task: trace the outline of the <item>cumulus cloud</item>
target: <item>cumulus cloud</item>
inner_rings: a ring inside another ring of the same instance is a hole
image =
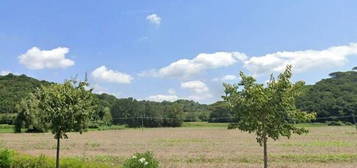
[[[35,70],[48,68],[49,69],[62,68],[66,68],[74,65],[75,63],[74,61],[67,58],[66,59],[66,54],[68,54],[70,48],[60,47],[50,50],[42,50],[36,47],[34,47],[30,49],[24,54],[23,54],[18,57],[21,64],[25,65],[27,68],[32,69],[37,69]]]
[[[156,14],[151,14],[147,16],[146,19],[151,23],[156,25],[160,25],[161,21],[161,17]]]
[[[174,95],[169,95],[160,94],[156,95],[153,95],[148,97],[147,99],[153,101],[160,102],[164,101],[168,101],[172,102],[178,100],[179,98],[178,96]]]
[[[213,78],[212,81],[217,82],[227,81],[231,81],[234,80],[239,79],[239,77],[235,75],[224,75],[223,77],[217,78]]]
[[[93,89],[93,93],[100,94],[109,94],[114,96],[118,98],[119,98],[120,94],[119,92],[115,92],[117,93],[109,91],[107,88],[103,87],[100,85],[96,83],[96,84],[90,86],[86,89]]]
[[[237,52],[218,52],[214,53],[204,53],[198,54],[195,58],[191,59],[181,59],[170,64],[157,70],[152,70],[143,72],[139,75],[143,76],[164,77],[168,77],[186,79],[202,72],[209,69],[213,69],[230,66],[234,64],[238,61],[243,61],[247,59],[247,57],[245,54]]]
[[[182,88],[190,90],[193,94],[194,95],[189,96],[188,99],[197,100],[197,101],[209,98],[213,97],[212,96],[212,94],[211,94],[209,89],[205,83],[201,81],[195,80],[197,81],[192,81],[182,82],[181,85]]]
[[[207,86],[204,82],[200,81],[187,81],[189,82],[185,82],[181,83],[181,87],[187,89],[191,90],[196,93],[203,93],[209,91],[208,87]]]
[[[268,73],[279,72],[283,71],[288,64],[293,65],[294,71],[299,72],[307,71],[315,68],[324,67],[329,67],[340,66],[344,65],[347,61],[347,57],[353,55],[357,55],[357,43],[352,43],[348,45],[336,46],[332,47],[322,50],[314,50],[292,51],[284,51],[267,54],[263,56],[252,57],[244,61],[244,67],[248,69],[252,73],[257,75],[262,74]]]
[[[12,72],[8,71],[2,70],[4,71],[0,71],[0,76],[4,76],[9,74],[10,73]]]
[[[97,68],[92,72],[92,76],[93,76],[95,80],[107,82],[114,83],[126,84],[131,83],[131,81],[134,79],[128,74],[127,74],[113,70],[109,69],[105,66],[104,65]]]

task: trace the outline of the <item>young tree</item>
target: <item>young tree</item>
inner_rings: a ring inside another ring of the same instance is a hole
[[[242,71],[240,75],[242,79],[241,82],[235,85],[224,84],[226,96],[223,96],[224,100],[228,102],[234,113],[234,121],[231,126],[250,133],[255,132],[256,134],[256,139],[259,144],[264,147],[264,168],[268,168],[267,144],[268,138],[276,140],[281,136],[285,136],[289,138],[294,133],[298,134],[307,133],[308,129],[296,127],[295,123],[302,122],[312,121],[315,117],[315,113],[308,113],[298,110],[295,106],[295,98],[299,95],[304,84],[304,82],[298,82],[294,84],[290,81],[292,74],[290,64],[284,72],[279,75],[277,81],[272,76],[266,87],[262,84],[258,84],[254,78],[250,76],[246,76]]]
[[[94,96],[91,92],[91,90],[86,90],[87,82],[78,82],[71,80],[72,81],[67,81],[63,84],[53,84],[48,86],[44,86],[36,90],[36,92],[31,96],[29,102],[37,102],[31,105],[37,106],[29,109],[38,109],[29,111],[29,117],[30,116],[36,119],[36,125],[40,125],[40,128],[44,128],[46,130],[51,130],[54,135],[54,138],[57,139],[56,166],[56,168],[59,168],[60,139],[68,139],[67,133],[75,131],[81,133],[87,129],[89,121],[93,118],[93,115],[96,109],[96,106]]]

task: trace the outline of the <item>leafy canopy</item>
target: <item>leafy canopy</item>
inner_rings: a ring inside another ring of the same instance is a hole
[[[250,76],[246,76],[242,71],[240,74],[242,81],[236,85],[224,84],[226,96],[222,96],[229,104],[233,111],[235,119],[231,126],[250,133],[255,132],[257,136],[257,142],[261,145],[267,138],[271,138],[276,141],[281,136],[285,136],[289,138],[293,133],[301,134],[309,131],[305,129],[297,127],[294,124],[298,122],[306,122],[315,118],[315,114],[303,112],[299,110],[295,107],[295,98],[299,95],[304,84],[304,82],[298,82],[294,84],[290,80],[292,75],[291,70],[291,66],[289,65],[284,72],[279,75],[276,81],[272,75],[266,87],[262,84],[258,84],[254,78]]]
[[[68,138],[66,133],[72,131],[80,132],[81,133],[87,129],[89,122],[93,117],[93,115],[96,109],[96,105],[94,96],[91,92],[91,90],[86,90],[87,83],[85,82],[67,81],[63,84],[54,84],[47,86],[43,86],[35,91],[30,97],[31,98],[30,102],[34,107],[30,109],[39,109],[30,111],[32,117],[36,118],[37,125],[46,130],[50,129],[55,136],[55,138]]]

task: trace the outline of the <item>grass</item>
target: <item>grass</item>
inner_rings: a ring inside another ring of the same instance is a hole
[[[4,124],[0,124],[0,133],[10,133],[14,132],[14,126],[12,125]]]
[[[216,168],[246,167],[250,168],[261,167],[262,159],[262,148],[256,143],[255,136],[238,130],[227,130],[227,124],[217,123],[191,122],[184,124],[184,127],[178,128],[162,128],[128,129],[122,126],[116,127],[116,131],[110,128],[99,131],[92,130],[81,135],[77,133],[70,133],[68,139],[62,141],[62,148],[61,155],[65,157],[91,162],[104,162],[109,165],[121,165],[125,159],[137,152],[152,151],[161,162],[161,167],[180,168],[193,168],[197,167]],[[292,136],[291,139],[281,138],[277,141],[269,140],[268,145],[270,164],[272,168],[299,168],[303,167],[322,168],[357,167],[357,132],[355,128],[350,126],[327,126],[323,124],[299,124],[299,126],[307,127],[311,133],[299,136],[297,135]],[[48,133],[42,134],[22,134],[4,133],[0,135],[0,141],[3,146],[24,153],[37,156],[44,154],[50,157],[54,157],[55,151],[55,141],[52,134]]]
[[[194,128],[199,127],[206,128],[219,127],[223,127],[227,128],[228,124],[229,123],[216,123],[200,122],[184,122],[182,126],[183,127],[187,127]]]

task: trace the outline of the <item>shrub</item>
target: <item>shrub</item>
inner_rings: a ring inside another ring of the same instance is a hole
[[[55,160],[52,158],[47,157],[43,155],[41,155],[37,157],[18,153],[10,150],[4,149],[0,149],[0,168],[53,168],[55,165]],[[78,158],[64,158],[63,160],[62,158],[61,168],[107,168],[116,167],[112,164],[110,165],[102,163],[82,160]]]
[[[43,155],[39,156],[40,157],[36,157],[21,155],[19,155],[15,157],[11,165],[11,168],[53,168],[54,162],[49,159]]]
[[[1,150],[0,153],[0,167],[3,168],[10,168],[12,161],[12,152],[6,149],[5,150]]]
[[[329,125],[327,126],[344,126],[345,124],[341,121],[330,121],[326,123]]]
[[[152,152],[146,152],[144,153],[138,153],[134,154],[131,158],[127,159],[124,163],[123,168],[159,168],[159,163],[154,157]]]
[[[351,126],[354,125],[350,122],[345,122],[343,123],[347,126]]]

